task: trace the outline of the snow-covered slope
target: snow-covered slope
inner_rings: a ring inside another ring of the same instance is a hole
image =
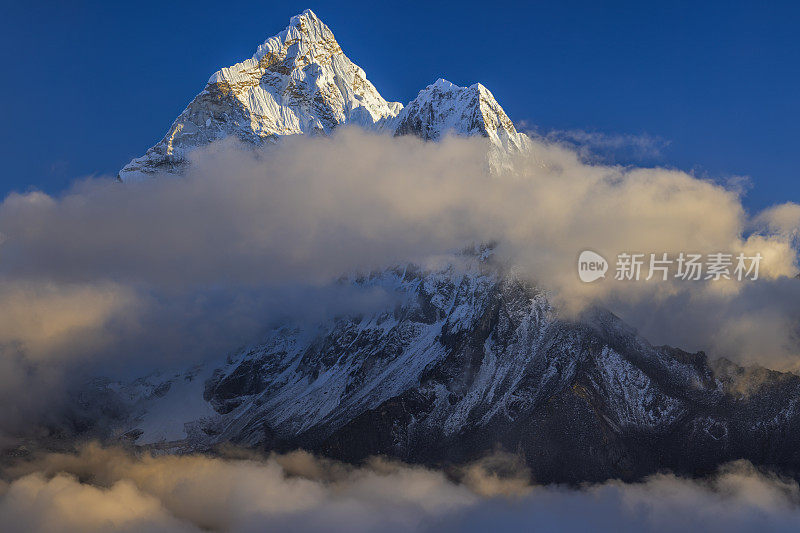
[[[140,179],[160,171],[179,172],[186,166],[188,152],[229,135],[256,146],[283,136],[303,134],[328,134],[338,125],[351,124],[370,130],[399,135],[412,134],[427,140],[437,140],[446,134],[486,137],[490,144],[490,162],[503,162],[508,155],[530,148],[528,136],[516,131],[511,121],[489,91],[481,84],[459,87],[441,79],[420,92],[405,110],[401,103],[385,101],[366,77],[365,72],[346,57],[329,28],[309,9],[293,18],[286,30],[262,43],[252,58],[217,72],[210,78],[204,90],[194,99],[174,122],[163,139],[142,156],[129,162],[118,174],[122,181]]]

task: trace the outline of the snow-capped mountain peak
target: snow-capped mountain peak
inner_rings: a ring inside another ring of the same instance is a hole
[[[253,57],[213,74],[202,92],[194,99],[174,122],[164,138],[143,156],[132,161],[121,170],[120,177],[123,181],[145,177],[158,171],[178,172],[186,165],[186,153],[195,148],[233,134],[245,142],[258,145],[269,139],[296,134],[328,133],[340,124],[351,123],[368,128],[379,127],[382,122],[397,115],[402,108],[401,104],[384,100],[367,78],[365,72],[345,55],[330,29],[309,9],[292,18],[288,27],[259,46]]]

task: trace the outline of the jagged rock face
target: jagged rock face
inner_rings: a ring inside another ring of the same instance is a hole
[[[444,334],[439,339],[452,351],[426,369],[417,387],[364,412],[320,441],[300,439],[295,441],[331,456],[354,462],[378,453],[425,464],[458,463],[474,460],[498,448],[523,455],[536,481],[577,483],[617,478],[632,480],[666,469],[694,476],[711,472],[722,463],[742,458],[797,476],[800,465],[800,377],[761,369],[745,369],[724,360],[709,364],[704,354],[691,354],[669,347],[653,347],[609,313],[597,309],[574,322],[560,321],[544,308],[530,288],[520,285],[512,290],[506,282],[494,287],[498,317],[486,329],[477,325],[470,329],[469,338],[451,345]]]
[[[293,18],[285,30],[259,46],[254,57],[213,74],[204,90],[195,98],[174,122],[164,138],[142,156],[131,161],[118,173],[122,182],[145,178],[157,172],[179,173],[186,168],[188,152],[230,135],[254,146],[290,135],[328,134],[339,125],[350,124],[369,130],[399,135],[413,134],[427,140],[436,140],[448,133],[465,136],[481,136],[488,139],[490,163],[503,163],[507,155],[530,149],[530,141],[526,135],[517,132],[511,121],[489,91],[480,84],[462,88],[440,79],[419,93],[406,110],[398,102],[387,102],[367,79],[364,71],[348,59],[341,49],[330,29],[309,9]]]
[[[276,137],[299,134],[328,133],[339,124],[350,123],[369,128],[378,127],[386,119],[396,116],[403,106],[398,103],[386,102],[367,79],[364,71],[349,60],[340,47],[330,29],[309,9],[293,18],[286,30],[262,43],[252,58],[217,72],[211,76],[206,87],[177,118],[164,138],[142,157],[132,160],[119,174],[123,181],[162,171],[177,172],[185,166],[187,153],[198,146],[232,135],[245,142],[257,145]]]

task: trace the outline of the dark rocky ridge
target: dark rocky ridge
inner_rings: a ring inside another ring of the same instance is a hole
[[[235,354],[205,382],[203,395],[217,414],[185,422],[186,438],[169,442],[141,443],[138,429],[154,402],[187,401],[164,392],[164,383],[152,382],[152,394],[137,404],[140,413],[126,418],[112,433],[138,443],[178,452],[208,451],[226,442],[263,450],[306,449],[354,463],[373,455],[386,455],[409,462],[436,465],[466,463],[499,449],[522,456],[536,481],[573,483],[618,478],[632,480],[664,469],[699,476],[730,460],[745,459],[794,476],[800,464],[800,376],[757,368],[743,368],[727,360],[710,362],[703,353],[692,354],[667,346],[653,347],[611,313],[595,308],[574,321],[561,319],[551,307],[544,292],[476,255],[464,267],[427,271],[410,266],[379,273],[355,282],[364,286],[393,286],[406,296],[401,306],[373,315],[337,318],[318,325],[282,325],[263,343]]]

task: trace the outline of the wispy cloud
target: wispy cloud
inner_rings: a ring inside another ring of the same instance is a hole
[[[637,134],[611,133],[573,129],[571,130],[555,130],[542,134],[533,133],[534,136],[539,137],[548,142],[558,143],[569,147],[577,152],[584,161],[596,163],[631,165],[636,164],[652,165],[663,161],[665,149],[670,145],[670,141],[662,138],[645,133]]]

